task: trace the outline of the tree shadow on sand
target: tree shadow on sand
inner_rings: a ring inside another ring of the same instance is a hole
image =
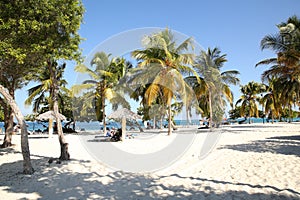
[[[271,153],[287,155],[292,155],[299,156],[300,158],[300,135],[295,135],[297,136],[280,136],[267,138],[263,140],[256,140],[249,143],[243,144],[231,145],[227,145],[219,148],[222,149],[229,149],[236,150],[244,152],[250,152],[265,153],[263,152]]]
[[[14,149],[14,145],[15,147],[14,143],[11,147],[4,148],[0,148],[0,156],[5,155],[11,153],[22,153]]]
[[[152,176],[145,174],[139,174],[116,171],[109,174],[100,174],[104,172],[100,172],[85,169],[89,169],[89,161],[81,160],[74,160],[70,162],[79,162],[85,170],[79,169],[72,171],[67,168],[62,169],[63,165],[47,164],[47,157],[41,157],[32,161],[37,171],[32,175],[25,175],[18,173],[22,165],[21,161],[7,163],[1,164],[0,171],[0,187],[10,193],[20,193],[20,196],[34,193],[40,197],[38,199],[126,199],[224,199],[300,199],[300,193],[292,190],[281,189],[271,186],[253,185],[245,183],[237,183],[193,177],[185,177],[175,174],[164,176]],[[266,193],[255,193],[251,194],[244,191],[226,190],[228,191],[217,191],[214,187],[225,185],[232,186],[249,187],[256,189],[267,189],[272,192]],[[189,188],[184,184],[189,182]]]

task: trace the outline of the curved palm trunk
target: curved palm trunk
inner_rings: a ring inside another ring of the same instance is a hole
[[[28,139],[28,134],[26,124],[23,116],[20,110],[12,96],[10,95],[2,85],[0,85],[0,92],[4,97],[5,98],[12,109],[17,119],[21,129],[21,147],[23,159],[23,173],[26,174],[31,174],[35,171],[34,170],[31,163],[29,146]]]

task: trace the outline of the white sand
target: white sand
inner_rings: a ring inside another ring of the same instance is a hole
[[[180,199],[300,199],[300,124],[275,124],[237,125],[224,127],[222,131],[222,135],[216,146],[207,156],[200,160],[198,156],[207,132],[199,132],[194,142],[182,158],[167,168],[151,173],[131,173],[109,168],[97,161],[89,154],[77,135],[67,135],[66,138],[70,146],[71,161],[60,164],[48,164],[49,157],[59,157],[59,145],[56,136],[49,139],[46,135],[30,136],[30,147],[32,161],[35,171],[33,175],[22,175],[22,156],[20,152],[20,135],[13,136],[14,147],[9,149],[0,149],[0,199]],[[168,137],[163,133],[147,140],[137,138],[113,144],[124,151],[144,153],[153,152],[157,149],[164,148],[165,143],[169,142]],[[190,132],[197,131],[197,128],[190,128]],[[170,141],[175,137],[171,136]]]

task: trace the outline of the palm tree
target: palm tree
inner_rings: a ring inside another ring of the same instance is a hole
[[[33,112],[36,113],[42,113],[42,111],[45,111],[54,109],[53,108],[52,95],[53,97],[53,80],[51,79],[50,70],[47,68],[42,68],[42,69],[39,73],[33,74],[31,75],[31,79],[39,83],[39,84],[29,89],[28,90],[28,97],[25,101],[25,105],[31,105],[33,102]],[[60,97],[64,94],[69,92],[69,91],[65,86],[67,85],[67,81],[63,78],[63,74],[66,67],[64,63],[63,65],[56,67],[57,81],[57,83],[59,87],[59,92],[58,97]],[[46,110],[44,108],[45,104],[47,106]]]
[[[284,109],[285,108],[287,107],[289,111],[289,118],[290,118],[289,122],[291,122],[292,118],[292,107],[296,105],[297,103],[299,106],[300,92],[300,75],[298,78],[288,79],[283,78],[279,78],[279,80],[280,86],[276,89],[281,89],[280,100],[281,103]]]
[[[109,59],[110,55],[109,53],[108,55],[104,52],[97,52],[94,56],[90,64],[93,69],[90,68],[84,65],[80,65],[75,68],[76,72],[84,73],[89,75],[91,79],[84,81],[81,85],[77,85],[72,87],[73,92],[78,93],[84,90],[91,90],[83,94],[85,95],[86,100],[83,105],[86,109],[85,110],[96,109],[96,117],[98,121],[103,122],[103,134],[106,135],[106,115],[105,111],[106,103],[106,99],[112,103],[114,110],[118,108],[118,105],[128,108],[130,107],[129,103],[125,100],[124,96],[121,90],[116,89],[120,79],[124,76],[127,68],[131,65],[122,58],[117,58]]]
[[[136,50],[132,52],[132,57],[139,61],[138,68],[133,71],[130,75],[131,82],[141,85],[145,88],[145,91],[143,97],[144,102],[149,106],[156,102],[158,97],[168,108],[168,135],[170,135],[172,131],[171,127],[172,120],[171,105],[174,98],[179,96],[186,105],[188,98],[191,94],[191,90],[184,80],[183,73],[193,73],[197,76],[196,72],[188,65],[193,65],[193,59],[194,55],[186,52],[192,48],[192,41],[190,37],[177,46],[174,36],[169,29],[144,37],[144,49],[140,50]]]
[[[240,103],[241,103],[241,107],[240,112],[241,116],[245,116],[245,111],[248,106],[249,112],[249,117],[255,116],[258,117],[258,106],[256,103],[256,101],[260,98],[258,95],[265,91],[265,86],[259,83],[253,81],[241,87],[240,92],[241,90],[242,96],[237,100],[236,105],[236,106]]]
[[[282,108],[280,103],[279,102],[280,97],[281,93],[278,93],[278,89],[275,89],[281,86],[280,85],[282,84],[278,84],[278,79],[277,79],[273,77],[272,79],[268,79],[268,85],[265,85],[266,90],[263,95],[261,93],[262,97],[260,101],[262,104],[265,110],[263,111],[267,114],[271,114],[272,122],[273,124],[274,120],[274,117],[280,117],[280,113],[282,112]]]
[[[224,112],[224,108],[225,103],[223,97],[232,105],[233,100],[233,96],[232,92],[229,87],[229,84],[237,85],[240,82],[237,76],[240,72],[233,70],[222,72],[220,70],[227,61],[225,53],[221,55],[221,51],[217,48],[212,49],[208,48],[207,52],[201,51],[199,56],[197,56],[195,66],[196,70],[200,75],[203,78],[201,82],[196,83],[194,78],[194,89],[198,97],[199,102],[202,109],[210,119],[210,128],[212,125],[213,121],[219,123],[223,116]]]
[[[25,104],[31,105],[33,101],[33,112],[37,113],[49,110],[53,110],[56,116],[58,116],[59,110],[59,101],[62,97],[63,93],[69,93],[68,89],[64,87],[67,83],[65,79],[63,79],[63,75],[66,64],[64,63],[60,65],[54,60],[48,60],[46,67],[39,70],[39,72],[30,76],[30,79],[41,83],[31,88],[28,90],[29,96],[25,101]],[[64,160],[69,160],[68,145],[65,139],[62,128],[61,122],[59,118],[56,119],[57,129],[57,133],[59,137],[59,140],[61,148],[61,154],[59,159]],[[49,119],[49,134],[51,135],[53,130],[52,127],[53,123],[53,119]],[[41,105],[46,105],[47,108],[43,107],[41,109]]]
[[[272,35],[268,35],[263,38],[261,42],[261,50],[268,49],[273,50],[277,55],[277,57],[263,60],[257,63],[256,66],[263,65],[271,65],[270,69],[266,70],[262,75],[262,79],[270,79],[275,78],[282,83],[285,82],[285,95],[281,95],[281,99],[282,103],[291,107],[292,102],[298,102],[300,94],[299,90],[295,90],[295,88],[299,88],[299,85],[300,69],[300,20],[297,16],[291,16],[287,21],[282,23],[277,26],[279,29],[279,33]],[[274,88],[275,90],[281,88]],[[278,93],[282,91],[278,91]]]
[[[57,65],[57,62],[52,61],[48,63],[48,67],[42,68],[37,74],[32,74],[30,78],[35,81],[39,83],[39,84],[33,87],[28,90],[28,97],[25,101],[25,105],[31,105],[33,102],[33,113],[42,113],[50,110],[54,110],[54,101],[60,101],[60,103],[56,102],[58,107],[58,104],[61,109],[63,105],[62,96],[70,92],[65,86],[67,85],[67,81],[63,77],[64,71],[67,64]],[[53,124],[53,119],[49,119],[48,126],[49,124],[49,135],[51,135],[53,130],[52,126]],[[54,94],[56,90],[57,94]],[[53,79],[55,75],[55,80]]]

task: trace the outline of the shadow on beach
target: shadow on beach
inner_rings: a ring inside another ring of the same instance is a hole
[[[173,174],[165,176],[153,177],[148,175],[129,173],[118,171],[106,174],[99,172],[90,170],[89,161],[77,160],[71,162],[78,162],[85,168],[84,172],[80,170],[76,172],[65,169],[62,170],[62,165],[48,164],[46,158],[41,157],[32,161],[37,171],[32,175],[25,175],[18,173],[22,165],[22,161],[13,162],[1,164],[0,175],[6,175],[1,177],[0,186],[5,188],[8,193],[19,193],[20,197],[27,199],[26,195],[33,195],[39,199],[121,199],[165,199],[169,198],[174,199],[276,199],[300,199],[300,193],[291,189],[280,189],[276,187],[268,185],[255,185],[247,183],[232,182],[217,180],[195,177],[185,177],[177,174]],[[257,189],[269,189],[269,194],[261,193],[256,193],[250,194],[243,189],[250,188]],[[231,190],[223,191],[217,190],[213,187],[222,187],[224,186],[239,186],[241,191]],[[170,185],[170,181],[174,181],[178,184]],[[187,188],[184,183],[190,183]]]
[[[271,153],[287,155],[292,155],[299,156],[300,158],[300,135],[296,135],[294,136],[279,136],[267,138],[263,140],[256,140],[249,142],[251,143],[232,145],[226,145],[222,147],[219,148],[221,149],[230,149],[245,152],[250,152],[265,153],[263,152]]]

